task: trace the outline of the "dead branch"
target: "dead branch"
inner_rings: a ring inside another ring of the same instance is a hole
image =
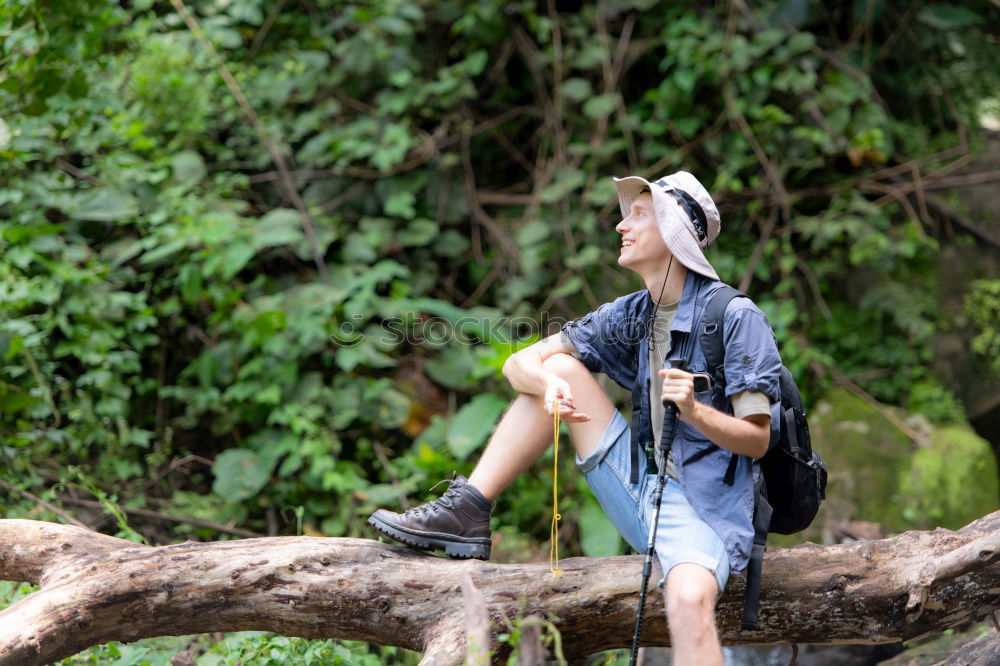
[[[62,518],[71,524],[84,529],[90,529],[88,526],[69,514],[56,507],[50,503],[27,491],[13,486],[0,478],[0,487],[10,492],[18,494],[27,499],[32,501],[40,507]]]
[[[567,658],[582,656],[629,644],[640,579],[641,557],[575,558],[562,561],[563,576],[550,576],[547,563],[509,564],[453,561],[370,540],[342,538],[280,537],[148,547],[75,527],[30,520],[0,520],[0,579],[37,583],[41,589],[0,613],[0,665],[49,663],[110,640],[131,641],[146,637],[224,631],[261,630],[309,638],[332,637],[361,640],[425,651],[424,663],[458,664],[464,657],[469,629],[482,626],[482,612],[469,614],[463,598],[481,597],[493,639],[515,617],[551,617],[562,635]],[[720,602],[717,615],[723,641],[728,644],[895,642],[917,638],[984,617],[1000,605],[1000,547],[1000,510],[959,530],[911,531],[893,538],[830,546],[810,544],[774,550],[765,556],[760,632],[740,631],[744,577],[734,576]],[[669,644],[661,594],[653,596],[643,643],[652,646]]]
[[[244,537],[261,537],[265,535],[248,530],[208,520],[191,517],[177,516],[152,510],[128,507],[117,504],[118,509],[130,515],[176,523],[186,524]],[[103,510],[104,506],[100,501],[79,499],[67,496],[62,496],[59,501],[64,503],[77,505],[94,509]]]

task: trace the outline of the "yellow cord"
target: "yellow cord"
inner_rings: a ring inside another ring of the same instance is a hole
[[[558,399],[554,407],[554,452],[553,475],[553,505],[550,535],[550,572],[555,575],[561,575],[565,572],[558,567],[559,554],[558,549],[558,523],[561,517],[558,511],[558,454],[560,421],[559,404]]]

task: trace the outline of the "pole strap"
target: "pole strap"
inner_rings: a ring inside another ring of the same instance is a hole
[[[565,572],[559,568],[559,539],[558,534],[559,528],[558,524],[561,518],[558,508],[558,460],[560,420],[559,404],[557,400],[553,406],[554,444],[553,477],[553,500],[552,517],[550,531],[550,572],[555,576],[561,575]]]

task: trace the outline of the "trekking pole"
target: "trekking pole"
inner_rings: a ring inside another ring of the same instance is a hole
[[[666,467],[667,457],[672,446],[676,428],[678,409],[675,403],[671,401],[664,401],[664,419],[659,448],[662,453],[661,462],[657,471],[656,486],[653,493],[654,517],[650,526],[646,554],[643,567],[643,574],[639,603],[632,644],[630,666],[636,666],[648,583],[651,573],[660,508],[660,504],[666,480]],[[685,369],[686,363],[684,359],[674,358],[669,361],[672,368]]]

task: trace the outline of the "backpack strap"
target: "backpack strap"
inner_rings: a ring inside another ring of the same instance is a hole
[[[762,565],[768,531],[773,510],[766,497],[766,487],[761,476],[754,484],[754,537],[747,569],[747,577],[742,624],[742,630],[758,630],[758,612],[761,589]],[[733,287],[725,285],[713,294],[703,314],[698,333],[700,343],[708,365],[708,371],[717,385],[725,387],[726,383],[724,369],[725,358],[724,333],[724,317],[727,308],[732,299],[747,296]],[[730,486],[734,484],[738,455],[732,453],[723,481]]]
[[[742,625],[742,630],[758,630],[758,611],[761,588],[762,568],[763,557],[766,547],[766,539],[773,510],[766,497],[766,488],[762,477],[755,485],[754,538],[748,565]]]
[[[789,444],[789,451],[798,459],[801,448],[799,444],[796,423],[796,418],[793,406],[789,407],[782,410],[784,422],[780,425],[787,433]]]
[[[699,340],[708,365],[708,370],[717,385],[725,386],[724,366],[725,354],[723,335],[725,312],[731,300],[738,297],[747,297],[742,292],[728,285],[724,285],[713,294],[703,313],[700,323],[698,334]]]
[[[635,485],[639,483],[639,461],[640,437],[639,420],[637,416],[639,412],[638,402],[633,395],[632,410],[630,446],[630,484]]]
[[[708,365],[708,371],[717,385],[724,387],[726,383],[724,370],[725,352],[723,336],[724,332],[724,319],[726,310],[730,302],[735,298],[747,296],[729,285],[725,285],[713,294],[701,318],[698,334],[699,340]],[[730,486],[734,485],[736,469],[738,459],[736,454],[732,454],[724,477],[723,482]]]

